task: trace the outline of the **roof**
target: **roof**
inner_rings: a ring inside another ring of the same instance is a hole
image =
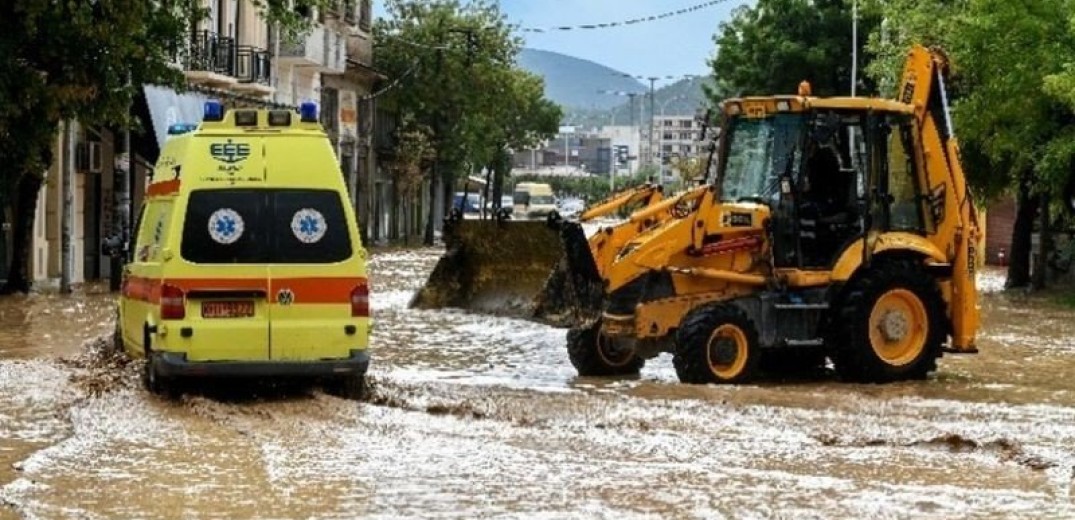
[[[776,96],[758,97],[731,98],[723,102],[723,109],[726,114],[732,116],[744,113],[750,116],[759,117],[762,113],[766,114],[784,112],[803,112],[821,109],[837,109],[863,111],[868,110],[893,113],[910,114],[914,111],[913,105],[899,102],[891,99],[860,97],[826,97]]]

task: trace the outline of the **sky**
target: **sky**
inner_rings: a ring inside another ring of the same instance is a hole
[[[684,15],[626,26],[589,30],[555,31],[544,33],[521,33],[528,47],[556,52],[590,60],[631,75],[646,76],[676,76],[708,74],[707,61],[714,51],[713,37],[720,22],[729,19],[731,10],[740,5],[753,5],[755,0],[727,0],[722,3]],[[546,27],[617,22],[660,14],[701,4],[707,0],[499,0],[510,22],[526,27]],[[377,16],[383,16],[382,1],[377,1]],[[658,85],[666,84],[672,81],[660,81]]]

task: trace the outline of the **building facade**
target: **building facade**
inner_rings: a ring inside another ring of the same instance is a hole
[[[322,121],[337,153],[354,202],[361,212],[371,206],[375,154],[371,142],[373,119],[367,97],[381,76],[373,69],[371,0],[343,0],[320,12],[315,9],[298,13],[313,21],[310,33],[297,36],[284,35],[262,17],[254,0],[201,0],[208,16],[191,29],[189,39],[176,45],[175,66],[182,69],[189,91],[181,92],[145,84],[131,111],[144,123],[143,132],[130,132],[130,154],[123,154],[123,133],[72,123],[75,145],[66,146],[67,124],[56,135],[54,159],[40,193],[29,255],[29,273],[36,285],[57,280],[62,272],[61,230],[64,213],[62,190],[64,175],[69,169],[74,192],[71,278],[74,283],[111,277],[109,259],[99,253],[102,240],[120,231],[115,212],[125,173],[130,187],[130,233],[134,232],[147,177],[172,124],[201,121],[203,102],[216,98],[229,107],[294,107],[307,100],[320,104]],[[1,220],[0,279],[6,277],[12,230]]]
[[[700,141],[702,128],[700,123],[692,116],[668,115],[670,116],[658,116],[655,120],[655,145],[660,165],[661,178],[662,182],[669,182],[675,179],[678,175],[672,166],[676,159],[694,157],[698,156],[702,149]]]

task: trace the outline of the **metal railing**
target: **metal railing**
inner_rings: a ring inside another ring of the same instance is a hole
[[[343,0],[343,6],[344,16],[345,22],[351,25],[355,25],[357,20],[356,13],[356,9],[355,0]]]
[[[364,31],[369,32],[371,28],[372,15],[371,0],[358,0],[360,4],[359,28]]]
[[[185,53],[184,68],[191,71],[207,71],[228,76],[236,76],[237,48],[234,38],[220,36],[213,32],[206,30],[194,32]]]
[[[238,45],[236,53],[236,78],[242,83],[254,83],[266,85],[270,84],[271,70],[271,57],[267,50],[252,46],[246,45]]]

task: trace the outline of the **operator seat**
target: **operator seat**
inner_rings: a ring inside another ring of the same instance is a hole
[[[855,221],[848,198],[853,180],[853,169],[843,168],[838,153],[832,145],[816,147],[806,161],[802,199],[799,210],[799,222],[804,264],[811,266],[826,266],[846,239],[843,227]]]

